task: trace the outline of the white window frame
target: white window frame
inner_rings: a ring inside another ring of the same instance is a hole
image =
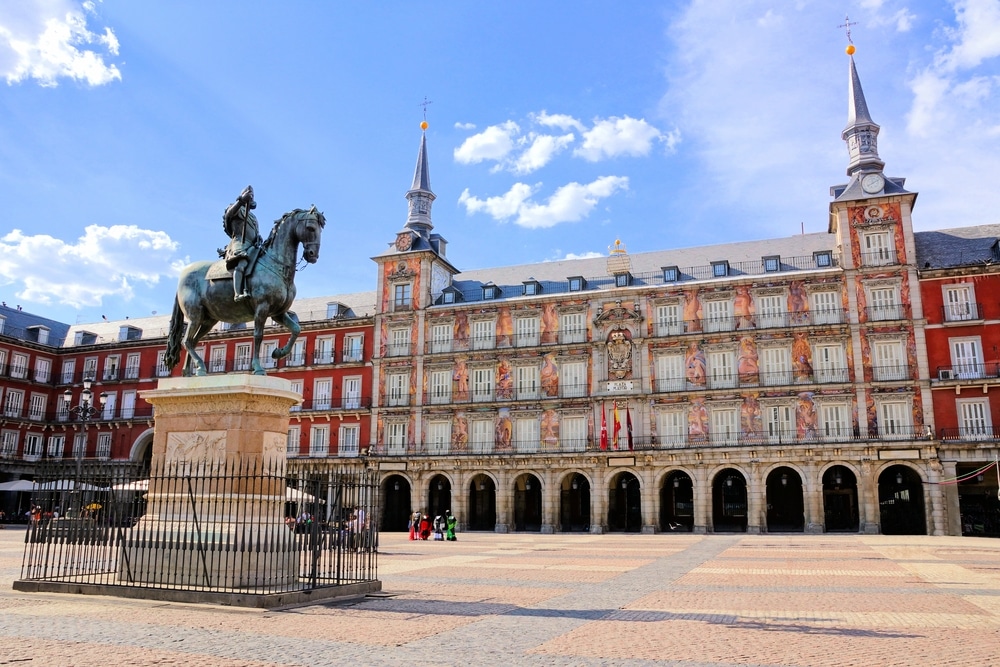
[[[10,377],[17,379],[26,379],[28,375],[29,362],[30,358],[28,354],[17,352],[12,352],[10,366]]]
[[[42,455],[43,437],[41,434],[31,433],[26,433],[24,442],[23,459],[30,461],[36,461],[40,459]]]
[[[98,433],[95,456],[100,460],[110,460],[112,453],[112,433]]]
[[[822,402],[816,404],[819,430],[821,438],[828,441],[840,441],[851,440],[853,433],[850,405],[846,402]]]
[[[586,341],[586,335],[587,331],[585,314],[581,312],[560,313],[560,343],[567,344],[582,343]]]
[[[277,365],[277,360],[272,355],[278,348],[278,341],[274,340],[264,340],[261,346],[258,360],[264,368],[275,368]]]
[[[329,455],[329,437],[330,429],[329,424],[313,424],[310,429],[309,457],[324,457]]]
[[[944,322],[950,322],[976,320],[981,318],[975,298],[975,292],[973,283],[942,284],[942,295],[944,307]]]
[[[878,418],[878,427],[879,437],[883,439],[907,439],[913,437],[912,408],[909,400],[882,400],[876,399],[876,406]]]
[[[290,381],[290,385],[289,389],[302,397],[303,393],[304,383],[303,379],[294,379]],[[302,410],[302,402],[294,404],[290,407],[290,411],[295,412]]]
[[[586,450],[588,425],[586,416],[572,415],[560,417],[560,429],[559,433],[560,445],[560,450],[564,452],[582,452]]]
[[[234,349],[234,371],[245,371],[250,370],[252,363],[252,343],[248,342],[240,342],[235,344]]]
[[[115,418],[117,403],[117,392],[101,392],[105,394],[103,406],[99,404],[103,420],[111,420]]]
[[[394,327],[389,330],[389,335],[388,356],[392,357],[405,356],[410,355],[410,331],[409,327]]]
[[[530,417],[518,417],[514,419],[514,450],[521,453],[534,453],[540,451],[540,422],[537,416]]]
[[[328,336],[319,336],[314,339],[314,364],[330,364],[334,363],[334,348],[335,338],[332,334]]]
[[[587,365],[585,361],[564,361],[559,363],[559,378],[561,395],[566,398],[579,397],[586,396],[588,392],[587,377]]]
[[[679,303],[659,304],[655,309],[655,335],[660,337],[665,336],[678,335],[683,333],[682,309]]]
[[[871,344],[871,362],[874,381],[901,381],[908,380],[910,375],[905,352],[905,344],[903,340],[873,340]]]
[[[735,350],[709,350],[707,355],[708,369],[708,380],[710,389],[729,388],[735,388],[738,382],[737,363]]]
[[[120,411],[121,418],[126,419],[131,419],[134,417],[136,404],[137,394],[136,390],[122,390],[122,399]]]
[[[829,290],[819,290],[810,294],[812,321],[815,324],[838,324],[843,322],[843,310],[841,298],[841,294],[837,291]]]
[[[300,447],[301,443],[301,427],[298,425],[291,425],[288,429],[286,437],[286,457],[297,457],[301,455],[301,451]]]
[[[894,237],[892,230],[864,231],[860,235],[862,266],[868,267],[875,266],[883,266],[896,264]]]
[[[983,362],[983,349],[980,335],[971,337],[953,337],[948,339],[954,377],[961,379],[975,379],[984,377],[985,366]]]
[[[392,421],[386,422],[385,429],[385,442],[388,455],[402,455],[406,454],[407,444],[407,434],[408,424],[404,421]]]
[[[844,344],[839,342],[832,343],[828,342],[816,343],[813,353],[814,375],[816,383],[843,383],[849,381],[849,375]]]
[[[18,389],[8,388],[4,400],[4,416],[15,418],[20,418],[24,407],[24,390]]]
[[[452,379],[452,371],[445,369],[429,369],[429,402],[432,404],[447,404],[451,402]]]
[[[124,373],[125,379],[137,379],[140,377],[141,355],[140,353],[129,353],[126,358]]]
[[[886,321],[902,319],[902,305],[900,301],[900,291],[899,286],[889,286],[882,285],[868,287],[869,321]]]
[[[491,453],[494,447],[496,430],[495,419],[492,417],[488,419],[470,419],[470,445],[472,453]]]
[[[428,454],[447,454],[450,450],[452,428],[452,424],[451,420],[432,420],[427,422],[427,433],[425,441],[425,448]]]
[[[0,432],[0,455],[4,458],[12,458],[16,457],[17,453],[19,434],[19,430],[5,429]]]
[[[343,356],[342,360],[345,362],[361,362],[364,358],[364,333],[352,333],[343,335]]]
[[[412,309],[412,283],[397,283],[392,286],[393,292],[392,303],[393,311],[407,311]]]
[[[35,421],[44,421],[47,404],[47,394],[34,393],[30,393],[28,409],[28,419]]]
[[[306,359],[306,342],[303,338],[295,341],[290,352],[290,353],[286,359],[286,366],[293,367],[301,366],[305,365]]]
[[[974,399],[956,399],[956,413],[959,429],[959,437],[964,440],[978,440],[993,439],[993,433],[989,398],[976,398]]]
[[[540,341],[540,321],[537,315],[516,317],[514,322],[515,336],[515,347],[529,347],[538,346]]]
[[[656,354],[655,360],[656,376],[656,391],[660,392],[675,391],[681,391],[686,388],[685,367],[685,357],[683,353],[677,352]]]
[[[688,434],[688,422],[686,409],[681,408],[659,409],[656,413],[658,443],[668,447],[678,447],[686,445]]]
[[[119,379],[119,375],[121,371],[121,354],[112,354],[105,357],[103,373],[102,377],[104,381],[114,381]]]
[[[431,342],[430,353],[447,353],[452,351],[453,325],[450,323],[436,323],[431,326]]]
[[[519,365],[515,367],[515,395],[517,400],[534,400],[539,397],[540,381],[540,375],[538,365]]]
[[[219,345],[210,347],[208,369],[209,373],[218,373],[226,371],[226,345]]]
[[[791,348],[787,346],[761,346],[758,351],[760,383],[765,386],[776,386],[792,384],[793,376]]]
[[[48,383],[51,377],[51,373],[52,363],[51,359],[44,357],[36,357],[34,369],[34,378],[35,382],[44,383]]]
[[[160,350],[157,352],[156,371],[156,377],[168,377],[171,373],[171,369],[168,368],[165,361],[165,350]]]
[[[720,445],[738,443],[740,432],[739,409],[735,407],[714,406],[709,408],[710,418],[710,438],[713,444]]]
[[[343,424],[339,426],[338,435],[338,456],[345,457],[357,457],[360,453],[360,424]]]
[[[783,294],[769,294],[756,297],[756,326],[759,328],[775,328],[788,326],[787,299],[787,295]]]
[[[83,370],[81,376],[81,380],[91,379],[92,380],[96,380],[97,378],[98,358],[95,356],[84,358]]]
[[[342,381],[342,407],[345,409],[360,409],[362,402],[362,376],[345,376]]]
[[[70,384],[74,382],[76,363],[76,359],[65,359],[62,364],[61,375],[61,384]]]
[[[409,405],[409,383],[410,373],[408,372],[390,372],[386,374],[387,404],[390,407],[400,407]]]
[[[496,321],[491,319],[489,320],[474,320],[472,323],[472,349],[477,350],[494,349],[496,345]]]
[[[85,430],[84,432],[78,433],[74,435],[72,450],[72,456],[76,459],[81,459],[86,457],[88,441],[87,440],[87,433]]]
[[[474,367],[471,371],[472,397],[474,402],[489,402],[494,400],[495,388],[495,369],[492,367]]]
[[[722,332],[734,330],[735,324],[733,303],[733,299],[711,299],[704,302],[704,316],[703,321],[706,332]]]
[[[763,424],[767,441],[771,444],[792,443],[796,441],[796,412],[794,403],[779,402],[781,403],[769,402],[761,406]]]
[[[49,459],[63,459],[65,448],[65,435],[61,434],[59,435],[50,435],[47,440],[46,447],[46,454]]]
[[[314,379],[312,399],[312,410],[331,410],[333,403],[333,379],[328,377]]]

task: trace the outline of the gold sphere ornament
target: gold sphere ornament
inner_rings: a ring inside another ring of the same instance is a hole
[[[420,123],[420,127],[422,130],[426,130],[429,126],[430,125],[426,122],[428,121],[423,121]]]
[[[845,50],[847,55],[852,55],[855,53],[856,49],[854,45],[853,44],[849,44],[846,48]]]

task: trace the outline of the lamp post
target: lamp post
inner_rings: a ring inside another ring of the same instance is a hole
[[[76,475],[74,481],[74,493],[80,483],[82,460],[87,445],[86,438],[89,422],[99,416],[101,412],[100,408],[94,406],[93,394],[92,390],[93,378],[88,377],[83,380],[83,390],[80,396],[80,402],[78,406],[69,407],[72,400],[72,390],[68,388],[64,391],[63,396],[69,414],[76,417],[82,424],[84,439],[83,446],[78,448],[74,445],[74,455],[76,463]],[[98,397],[99,406],[103,406],[107,400],[107,392],[102,392]]]

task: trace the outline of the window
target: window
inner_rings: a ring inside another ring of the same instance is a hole
[[[526,296],[533,296],[538,294],[538,283],[533,281],[528,281],[523,284],[524,285],[523,294]]]
[[[967,400],[956,400],[959,423],[959,436],[963,439],[989,439],[993,437],[990,419],[989,403],[987,399],[975,399]]]
[[[944,307],[944,318],[946,322],[973,320],[981,318],[978,307],[974,301],[972,285],[947,285],[943,287]]]
[[[896,381],[908,379],[908,371],[901,341],[876,341],[872,345],[873,380],[878,381]]]
[[[532,417],[528,418],[521,418],[515,419],[514,428],[514,447],[517,452],[531,453],[539,451],[540,441],[539,419]]]
[[[428,454],[444,454],[448,453],[450,446],[452,425],[450,421],[432,421],[428,423],[428,430],[426,444]]]
[[[47,446],[47,457],[53,459],[60,459],[64,456],[65,442],[65,435],[53,435],[48,437]]]
[[[342,389],[342,404],[344,409],[359,409],[361,406],[361,376],[352,376],[343,378]]]
[[[97,375],[97,367],[98,361],[97,357],[89,357],[84,360],[83,372],[82,379],[95,379]]]
[[[494,300],[497,296],[497,290],[495,285],[490,284],[483,286],[483,300]]]
[[[341,425],[338,434],[338,455],[343,456],[354,457],[359,455],[360,431],[360,425],[354,424],[349,425]]]
[[[494,369],[491,367],[487,368],[474,368],[472,371],[472,376],[473,402],[485,402],[493,400],[494,375]]]
[[[811,299],[812,319],[814,324],[837,324],[842,322],[842,308],[839,303],[839,293],[835,291],[820,291],[811,294]]]
[[[564,313],[560,315],[560,342],[565,344],[572,343],[581,343],[586,341],[586,326],[584,313]]]
[[[677,266],[672,266],[668,267],[662,267],[663,274],[663,278],[664,282],[676,282],[679,277],[679,271]]]
[[[478,320],[473,322],[473,350],[492,349],[495,347],[495,320]]]
[[[327,456],[329,452],[329,425],[313,425],[310,431],[310,441],[309,456]]]
[[[141,358],[139,353],[131,353],[127,355],[125,369],[125,379],[138,379],[140,374],[140,360]]]
[[[301,426],[295,425],[297,426],[290,426],[287,433],[286,446],[286,455],[289,457],[297,457],[300,453],[301,431]]]
[[[899,301],[897,287],[881,287],[879,288],[872,288],[870,292],[870,307],[869,311],[871,320],[894,320],[902,318],[902,312]]]
[[[314,380],[313,397],[313,410],[330,410],[332,403],[332,379],[328,378],[324,378]]]
[[[28,419],[35,421],[39,421],[44,420],[47,401],[47,398],[45,394],[32,393],[29,400]]]
[[[850,414],[847,405],[843,404],[828,404],[824,403],[819,405],[819,418],[821,430],[821,434],[824,439],[841,441],[850,439],[852,432],[848,416]]]
[[[112,435],[109,433],[99,433],[97,439],[97,448],[96,455],[98,459],[106,460],[111,458]]]
[[[66,384],[70,384],[74,382],[75,368],[75,359],[67,359],[62,362],[61,383]],[[163,352],[161,352],[162,357]]]
[[[121,417],[124,419],[133,419],[135,412],[136,394],[135,390],[122,391]]]
[[[412,285],[408,284],[398,284],[394,286],[394,298],[393,302],[394,310],[409,310],[411,306],[411,295]]]
[[[762,258],[763,267],[765,272],[776,272],[780,270],[781,265],[780,260],[780,256],[766,256]]]
[[[35,363],[35,370],[34,377],[36,382],[43,383],[48,383],[51,376],[51,360],[44,358],[36,358]]]
[[[451,402],[451,371],[447,370],[432,370],[430,373],[430,402],[433,404],[445,404]]]
[[[538,398],[539,390],[539,368],[535,365],[529,366],[517,366],[515,369],[515,384],[516,398],[519,400],[533,400]]]
[[[879,436],[883,438],[904,438],[912,436],[912,418],[908,403],[904,401],[885,401],[878,404]]]
[[[277,360],[273,357],[273,353],[277,350],[278,346],[277,341],[270,340],[272,341],[263,341],[260,349],[259,358],[260,364],[265,368],[275,368],[277,365]]]
[[[431,353],[445,353],[451,351],[451,347],[453,331],[453,326],[448,322],[443,324],[436,324],[431,327]]]
[[[882,266],[896,263],[895,252],[892,242],[891,236],[888,231],[882,231],[880,232],[870,232],[861,234],[862,256],[862,266]]]
[[[407,406],[409,397],[408,384],[409,373],[391,373],[387,375],[388,393],[388,406],[392,407]]]
[[[328,364],[333,363],[334,336],[323,336],[315,338],[314,347],[314,364]]]
[[[677,391],[685,389],[684,362],[684,355],[675,353],[657,355],[656,360],[656,391],[664,392],[669,391]]]
[[[736,375],[735,353],[732,351],[715,351],[708,354],[709,372],[709,388],[713,389],[722,388],[732,388],[736,386],[737,374]]]
[[[0,435],[0,454],[5,458],[12,458],[16,456],[18,443],[18,431],[14,430],[4,430]]]
[[[792,384],[791,352],[789,347],[762,347],[759,351],[761,378],[761,383],[768,386]]]
[[[518,347],[537,346],[539,343],[539,320],[537,316],[521,317],[515,320],[515,345]]]
[[[97,337],[95,333],[84,331],[77,331],[74,336],[74,344],[78,346],[91,345],[95,344],[97,341]]]
[[[171,370],[167,366],[165,360],[165,351],[163,350],[157,351],[156,372],[157,377],[165,377],[170,375]]]
[[[137,328],[125,325],[127,326],[120,326],[118,339],[120,342],[124,341],[139,340],[142,336],[142,330]]]
[[[410,352],[409,346],[410,342],[410,332],[409,328],[394,328],[389,331],[390,342],[389,343],[388,356],[407,356]]]
[[[618,287],[626,287],[630,285],[632,276],[628,273],[620,273],[614,275],[615,281],[615,285]]]
[[[681,446],[685,444],[687,437],[688,424],[685,412],[681,409],[676,409],[672,410],[661,410],[657,412],[656,417],[659,442],[667,446]]]
[[[120,367],[120,355],[110,355],[105,359],[103,377],[104,381],[113,381],[118,379]]]
[[[237,343],[235,346],[235,355],[234,370],[239,371],[245,371],[251,368],[251,343]]]
[[[560,364],[560,385],[563,397],[581,397],[587,394],[586,362],[565,362]]]
[[[768,295],[758,297],[757,310],[757,326],[763,328],[770,328],[787,326],[786,316],[786,307],[787,299],[785,295]]]
[[[818,251],[814,253],[814,259],[817,268],[824,268],[831,267],[833,263],[832,260],[832,253],[829,251]]]
[[[225,371],[226,350],[225,346],[218,346],[210,348],[209,372],[216,373]]]
[[[843,382],[848,382],[848,370],[844,361],[844,345],[839,344],[820,344],[816,346],[814,356],[815,380],[820,383]]]
[[[982,361],[980,337],[970,338],[949,338],[951,351],[953,370],[956,377],[962,379],[973,379],[983,377],[985,371]]]
[[[738,437],[739,432],[738,427],[738,411],[734,408],[713,408],[711,411],[711,439],[714,444],[734,444]]]
[[[334,302],[327,304],[327,310],[326,315],[327,319],[332,319],[338,317],[341,313],[341,304]]]
[[[6,319],[4,316],[0,316],[0,334],[2,334],[4,330]]]
[[[768,442],[774,444],[794,442],[796,438],[795,421],[795,411],[793,405],[769,405],[762,408]]]
[[[724,277],[728,276],[729,270],[729,265],[728,261],[718,261],[711,263],[712,269],[712,273],[713,277]]]
[[[87,451],[87,436],[86,431],[82,433],[79,433],[74,436],[72,456],[75,458],[85,458]]]
[[[4,415],[9,417],[20,418],[22,410],[24,394],[22,390],[8,389],[4,403]]]
[[[11,357],[10,376],[13,378],[18,378],[22,379],[27,378],[29,357],[25,354],[17,353],[13,353]]]
[[[678,335],[683,332],[681,317],[681,310],[680,305],[675,303],[662,305],[657,306],[655,312],[655,335],[659,336]]]
[[[733,305],[731,300],[710,300],[705,303],[705,323],[706,331],[712,332],[731,331],[734,325],[733,314]]]
[[[70,402],[66,400],[61,395],[56,401],[56,417],[57,421],[67,421],[69,418],[69,414]]]
[[[42,443],[43,439],[41,435],[29,433],[25,436],[24,453],[24,458],[27,460],[36,460],[41,458],[42,450]]]
[[[473,419],[470,426],[471,436],[471,445],[473,453],[489,453],[493,451],[495,427],[493,419]]]
[[[117,396],[116,392],[106,392],[105,399],[102,408],[102,419],[107,420],[115,419],[116,400]]]
[[[573,292],[578,291],[583,291],[585,284],[585,280],[581,277],[569,277],[569,291]]]
[[[290,390],[296,393],[301,397],[303,393],[303,380],[300,379],[296,380],[290,380]],[[290,407],[290,411],[301,411],[302,407],[301,402]]]
[[[387,453],[390,455],[400,455],[405,454],[406,450],[407,426],[407,422],[390,422],[386,424],[386,439]]]
[[[286,364],[288,366],[301,366],[305,364],[305,340],[296,340],[287,359]]]
[[[569,452],[580,452],[585,451],[587,442],[587,421],[586,417],[580,416],[562,417],[560,425],[560,447],[562,451]]]
[[[363,334],[346,334],[343,340],[343,362],[359,362],[363,360]]]
[[[50,328],[38,325],[36,326],[32,326],[27,329],[29,335],[28,339],[43,345],[49,344]]]
[[[448,289],[444,290],[442,294],[442,299],[443,303],[448,304],[455,303],[456,295],[455,291],[449,287]]]

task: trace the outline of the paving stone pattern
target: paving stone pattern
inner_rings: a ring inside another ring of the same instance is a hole
[[[401,534],[382,534],[378,565],[384,594],[342,602],[265,611],[101,597],[18,593],[10,588],[20,569],[24,530],[0,530],[0,665],[94,667],[112,665],[258,666],[387,665],[654,665],[730,667],[736,665],[842,666],[959,665],[966,667],[1000,665],[1000,541],[969,538],[838,535],[559,535],[464,533],[457,542],[410,542]]]

